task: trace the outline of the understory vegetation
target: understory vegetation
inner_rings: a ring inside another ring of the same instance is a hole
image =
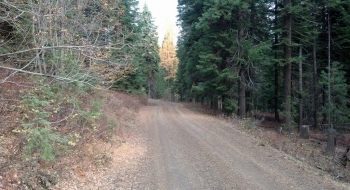
[[[109,164],[111,147],[118,146],[125,141],[122,132],[133,125],[128,123],[132,121],[145,96],[128,97],[122,94],[106,90],[97,90],[88,86],[82,86],[78,87],[74,84],[67,85],[63,91],[60,83],[47,85],[31,83],[31,81],[38,81],[41,77],[17,76],[11,79],[17,84],[2,84],[2,89],[7,91],[2,94],[0,115],[2,127],[0,136],[1,140],[0,146],[1,156],[0,163],[1,179],[0,188],[12,188],[48,189],[55,185],[74,167],[91,167],[91,164],[97,166]],[[105,144],[107,148],[100,148],[90,152],[90,147]],[[24,83],[24,79],[32,85],[25,88],[17,85]]]
[[[167,96],[165,83],[164,68],[160,66],[158,38],[152,16],[146,5],[139,11],[137,0],[99,1],[90,0],[70,1],[66,0],[50,1],[31,1],[12,0],[0,2],[0,150],[0,188],[47,189],[56,184],[58,177],[63,175],[67,169],[66,165],[72,164],[68,158],[78,157],[92,143],[96,141],[115,145],[123,142],[121,128],[132,125],[123,120],[133,120],[130,114],[137,111],[140,102],[146,103],[148,98],[161,98]],[[103,152],[85,154],[87,159],[92,159],[95,165],[107,164],[110,153],[105,149]],[[110,91],[130,93],[134,96],[127,105]],[[124,110],[124,114],[114,115]],[[115,106],[112,110],[109,106]]]

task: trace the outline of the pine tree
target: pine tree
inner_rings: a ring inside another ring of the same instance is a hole
[[[294,69],[298,71],[291,77],[294,79],[291,83],[297,84],[292,87],[292,94],[296,94],[291,99],[294,104],[298,103],[297,109],[298,121],[298,128],[300,129],[304,122],[304,118],[309,111],[303,111],[306,110],[312,110],[314,105],[308,103],[314,102],[312,100],[313,96],[308,94],[313,94],[313,88],[304,88],[304,83],[306,87],[307,86],[313,86],[313,84],[308,81],[312,81],[312,77],[308,73],[312,71],[311,67],[309,67],[308,63],[311,63],[313,55],[312,45],[314,38],[317,34],[314,27],[315,17],[311,14],[314,10],[314,5],[309,2],[303,2],[297,1],[293,2],[292,12],[293,16],[292,23],[293,27],[292,42],[292,49],[293,47],[292,56],[292,61],[295,65]],[[292,110],[297,107],[296,106],[291,108]],[[305,81],[306,78],[311,79]],[[291,111],[295,114],[297,112]]]
[[[334,62],[331,71],[322,71],[320,77],[320,85],[326,87],[324,90],[326,94],[330,93],[330,101],[325,104],[325,105],[321,107],[321,114],[328,115],[330,112],[329,118],[331,125],[337,126],[347,124],[350,120],[350,114],[348,110],[348,86],[346,82],[345,73],[341,64],[337,62]],[[328,77],[328,72],[332,73],[331,74],[331,78]],[[327,88],[328,84],[330,84],[330,89]]]
[[[194,46],[200,37],[204,32],[196,29],[195,25],[203,12],[204,6],[204,2],[200,0],[194,0],[196,1],[188,0],[179,0],[178,3],[179,20],[182,30],[180,34],[177,47],[178,47],[177,56],[179,60],[179,64],[178,69],[176,83],[176,90],[179,94],[181,100],[193,100],[193,94],[191,94],[191,87],[199,73],[195,66],[195,63],[198,59],[196,55],[196,50],[194,50]]]
[[[127,44],[117,51],[113,51],[112,55],[115,60],[119,62],[123,62],[127,68],[125,73],[120,74],[113,84],[113,88],[131,93],[146,93],[150,97],[156,97],[156,94],[163,94],[160,92],[155,92],[160,88],[156,88],[159,77],[157,78],[159,70],[159,64],[160,60],[158,52],[159,50],[157,42],[158,37],[151,13],[148,9],[147,5],[144,6],[141,13],[138,12],[137,5],[137,1],[133,1],[123,0],[116,11],[117,16],[120,22],[115,25],[115,29],[119,35],[118,38]]]
[[[155,98],[157,94],[161,94],[160,92],[156,92],[156,88],[155,88],[157,80],[162,80],[156,77],[160,71],[159,65],[160,61],[158,42],[157,44],[158,36],[156,31],[156,27],[153,22],[152,14],[148,9],[147,5],[144,5],[143,10],[140,16],[139,22],[139,26],[141,29],[141,37],[140,42],[141,52],[140,52],[142,56],[140,60],[139,68],[143,73],[145,77],[145,81],[147,81],[147,85],[146,88],[148,92],[148,98]]]
[[[286,128],[290,128],[292,125],[292,114],[291,89],[291,75],[292,69],[291,65],[292,51],[291,47],[292,43],[292,25],[291,0],[284,0],[284,11],[283,15],[284,19],[284,60],[285,61],[284,66],[284,73],[283,71],[284,80],[283,84],[284,88],[283,92],[284,100],[284,123]]]
[[[118,77],[114,82],[112,88],[130,93],[138,93],[142,91],[142,88],[145,81],[142,71],[139,67],[139,63],[141,58],[141,54],[139,52],[141,48],[139,45],[141,38],[141,30],[137,22],[139,14],[137,6],[138,6],[138,1],[134,0],[121,0],[118,5],[119,5],[115,10],[114,14],[115,14],[118,21],[115,25],[114,28],[116,32],[116,43],[122,43],[126,45],[121,48],[116,49],[111,52],[111,58],[114,62],[123,63],[123,67],[125,67],[126,72],[120,73]]]

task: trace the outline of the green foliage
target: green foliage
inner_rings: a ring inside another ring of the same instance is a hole
[[[51,161],[65,145],[75,146],[80,140],[76,134],[66,137],[57,133],[52,116],[62,121],[69,120],[98,131],[97,120],[101,117],[99,100],[94,101],[91,107],[83,106],[80,97],[89,97],[105,73],[114,73],[116,77],[111,78],[112,88],[134,94],[148,94],[153,98],[162,98],[171,92],[166,91],[168,87],[174,85],[173,91],[179,94],[181,100],[195,99],[210,102],[222,96],[224,113],[230,115],[239,109],[237,103],[240,96],[237,92],[243,90],[252,94],[244,105],[251,105],[261,110],[270,112],[275,108],[281,109],[282,105],[281,100],[275,104],[275,92],[277,88],[277,98],[281,99],[283,86],[281,82],[284,74],[282,68],[286,62],[292,62],[293,79],[291,92],[292,116],[296,115],[296,104],[300,94],[306,97],[304,108],[309,108],[304,113],[307,123],[310,111],[317,111],[323,116],[330,112],[331,123],[342,124],[349,122],[349,93],[347,84],[350,79],[349,71],[350,31],[350,0],[300,1],[293,0],[291,4],[283,7],[281,1],[269,0],[204,0],[178,0],[179,24],[182,29],[179,37],[177,53],[179,63],[175,81],[165,80],[163,71],[159,66],[159,58],[156,28],[151,14],[146,6],[139,13],[137,0],[122,0],[118,1],[84,1],[77,7],[75,1],[52,1],[41,5],[36,1],[30,1],[23,4],[19,2],[14,7],[1,3],[6,7],[0,13],[2,30],[0,37],[1,44],[0,53],[22,51],[9,56],[9,60],[15,60],[21,68],[45,77],[33,77],[36,84],[22,98],[22,103],[19,107],[23,116],[20,120],[22,124],[12,132],[23,134],[27,141],[25,152],[30,157],[38,156]],[[283,56],[283,46],[286,42],[283,16],[287,9],[292,15],[292,57],[287,60]],[[296,87],[298,77],[295,62],[303,61],[304,92],[299,92]],[[332,66],[330,81],[327,74],[328,50],[330,50]],[[315,62],[316,66],[316,91],[313,92],[313,69],[311,65]],[[113,131],[118,128],[118,122],[107,121],[108,130]],[[327,84],[331,84],[331,100],[329,104],[323,96],[328,93]],[[67,11],[62,17],[56,7],[61,7],[59,3],[65,4]],[[58,20],[60,27],[48,28],[52,20]],[[311,96],[318,100],[318,105],[312,105]],[[303,57],[299,59],[299,47],[303,49]],[[332,44],[328,48],[328,30]],[[92,70],[96,67],[106,66],[107,69]],[[314,46],[316,52],[315,61],[312,54]],[[53,46],[68,46],[58,48]]]
[[[237,87],[239,82],[243,83],[242,87],[248,87],[245,80],[239,80],[240,73],[244,73],[245,77],[251,79],[254,72],[259,69],[260,64],[266,62],[270,47],[264,43],[267,34],[259,31],[259,36],[257,31],[263,28],[268,28],[262,24],[267,20],[261,20],[267,12],[267,8],[263,1],[254,2],[234,1],[229,0],[219,1],[209,1],[193,3],[189,1],[181,1],[179,8],[181,24],[183,30],[181,36],[182,40],[179,39],[178,46],[179,67],[175,86],[181,97],[186,96],[198,99],[208,99],[214,102],[216,97],[221,96],[226,98],[223,109],[226,113],[231,114],[237,109],[232,100],[238,97],[232,93],[237,92]],[[249,16],[249,11],[254,10],[260,10]],[[237,35],[240,29],[248,33]],[[253,83],[256,81],[250,80],[249,83]],[[259,20],[257,23],[255,19]]]
[[[345,73],[342,69],[343,69],[341,63],[334,62],[331,71],[331,76],[329,81],[328,75],[328,71],[322,71],[321,74],[320,84],[324,87],[324,91],[327,97],[329,92],[328,85],[330,85],[330,90],[331,98],[330,102],[327,100],[324,106],[321,107],[321,113],[330,117],[331,124],[336,125],[341,124],[345,124],[350,122],[350,113],[348,107],[349,102],[348,97],[348,86],[346,82]]]
[[[119,123],[115,121],[111,121],[107,123],[108,127],[108,132],[111,133],[114,131],[116,131],[119,127]]]
[[[20,107],[24,113],[24,122],[22,125],[23,129],[15,130],[14,132],[22,133],[27,139],[27,143],[25,147],[23,152],[26,158],[29,159],[38,156],[44,160],[50,161],[54,161],[56,156],[59,152],[61,150],[65,148],[66,138],[62,137],[51,130],[51,123],[48,118],[53,114],[58,112],[60,104],[58,102],[60,99],[60,95],[55,93],[57,89],[53,88],[49,86],[42,86],[44,87],[34,89],[28,92],[23,98],[23,103]]]
[[[58,155],[60,151],[64,150],[66,147],[67,139],[57,134],[51,132],[49,128],[45,128],[39,127],[37,128],[29,128],[27,131],[26,136],[28,139],[28,141],[24,149],[24,154],[27,159],[31,159],[35,154],[39,154],[39,157],[44,160],[49,161],[54,161],[56,156],[57,155]]]
[[[35,126],[45,127],[49,125],[49,123],[47,120],[50,115],[50,112],[45,108],[51,108],[51,110],[56,111],[56,113],[60,106],[56,104],[56,101],[60,98],[59,95],[55,94],[54,92],[55,90],[50,88],[49,86],[45,86],[41,88],[36,88],[33,90],[29,92],[24,96],[23,97],[23,105],[20,107],[25,111],[24,118],[27,119],[31,119],[31,122],[35,122]]]
[[[0,54],[4,54],[5,53],[5,49],[0,46]]]
[[[288,111],[281,114],[294,118],[298,115],[297,110],[300,97],[303,101],[303,123],[311,123],[311,112],[324,116],[327,112],[331,112],[332,123],[348,123],[348,100],[349,92],[346,85],[350,80],[348,72],[349,68],[350,33],[349,29],[350,11],[349,0],[311,1],[292,1],[287,5],[282,5],[286,2],[272,0],[266,1],[216,0],[198,1],[181,0],[178,7],[180,24],[182,29],[179,37],[177,55],[179,59],[178,73],[174,85],[175,90],[184,102],[194,98],[198,100],[213,101],[219,96],[223,97],[223,111],[230,113],[236,112],[237,106],[232,102],[240,102],[241,96],[236,93],[244,91],[250,95],[244,96],[245,104],[239,105],[249,105],[263,111],[271,112],[280,110],[285,105],[291,105],[291,110],[285,106]],[[332,70],[331,90],[332,102],[329,106],[324,96],[327,92],[324,71],[328,63],[328,50],[330,50],[330,61],[342,63],[343,68]],[[301,93],[298,89],[299,79],[297,66],[298,62],[302,62],[302,69],[303,89]],[[291,43],[286,37],[287,22],[286,11],[291,14]],[[284,87],[282,78],[290,81],[288,73],[292,73],[291,82],[291,89]],[[291,49],[291,56],[284,47],[287,44]],[[292,64],[291,70],[284,67],[287,62]],[[291,102],[281,102],[283,95],[290,96],[284,98]],[[293,120],[290,126],[285,126],[291,128],[295,127]],[[330,34],[330,48],[327,43]],[[302,55],[298,53],[301,47]]]
[[[257,84],[257,88],[256,91],[259,92],[259,96],[257,98],[257,102],[255,106],[260,110],[263,111],[271,113],[273,111],[275,104],[274,99],[275,101],[275,97],[274,95],[276,86],[275,85],[275,74],[271,74],[274,70],[275,65],[271,64],[266,64],[264,68],[262,68],[262,73],[261,80],[262,82]],[[282,89],[282,85],[281,84],[276,88]],[[282,81],[281,76],[279,76],[277,80]],[[279,96],[280,100],[283,97]],[[280,67],[277,68],[280,69]]]
[[[297,127],[297,123],[293,120],[290,124],[287,124],[283,123],[282,126],[283,130],[292,130],[296,128]],[[291,101],[290,103],[292,107],[292,108],[296,108],[298,103],[298,101],[292,98],[288,99]],[[291,112],[292,119],[293,118],[297,116],[297,109],[292,109]],[[280,113],[281,116],[284,117],[286,116],[286,114],[285,110],[281,110]],[[281,106],[282,107],[284,106],[284,102]]]
[[[159,68],[159,70],[156,74],[153,87],[153,98],[165,98],[170,92],[167,91],[167,81],[165,79],[164,70],[161,68]]]
[[[115,81],[113,83],[112,88],[129,93],[134,94],[140,93],[142,91],[142,87],[144,83],[145,82],[140,69],[136,68],[134,70],[130,72],[126,75],[124,75]]]
[[[95,130],[97,130],[97,128],[96,121],[99,119],[100,115],[100,108],[101,102],[98,100],[94,100],[92,103],[91,107],[89,107],[85,112],[84,110],[79,112],[80,118],[80,123],[83,127],[86,126],[91,128]]]
[[[232,98],[224,98],[223,103],[223,111],[226,115],[230,115],[238,110],[238,106],[237,105],[233,100]]]
[[[196,95],[200,95],[204,93],[205,89],[204,83],[199,83],[198,85],[192,86],[191,93],[192,91],[192,94]]]
[[[150,97],[155,98],[160,96],[158,95],[164,94],[165,88],[159,88],[158,84],[162,83],[164,79],[164,75],[161,70],[159,66],[160,61],[158,41],[158,37],[152,16],[151,12],[149,11],[147,6],[145,5],[139,17],[139,25],[141,32],[141,36],[140,41],[141,47],[142,59],[140,59],[140,69],[142,70],[144,78],[147,82],[145,86]],[[161,89],[164,92],[160,92]]]
[[[27,160],[38,159],[53,161],[62,150],[74,147],[85,138],[84,133],[104,132],[103,130],[113,133],[120,127],[116,120],[107,120],[100,128],[101,110],[101,102],[98,98],[90,104],[90,97],[96,89],[106,86],[127,92],[137,94],[145,94],[149,92],[153,98],[161,98],[166,96],[166,84],[163,71],[159,68],[158,39],[152,16],[146,6],[141,13],[138,9],[138,0],[103,1],[84,1],[78,2],[65,0],[63,1],[49,1],[43,4],[38,1],[18,2],[10,1],[6,3],[0,2],[0,7],[4,7],[0,12],[1,19],[0,24],[0,54],[11,53],[11,56],[0,56],[0,60],[12,67],[14,72],[3,83],[11,81],[13,76],[18,74],[19,69],[31,76],[29,82],[25,84],[29,90],[23,90],[18,109],[22,116],[18,120],[21,124],[11,131],[24,138],[25,147],[22,152]],[[17,84],[22,85],[18,78],[14,77]],[[114,77],[109,78],[110,74]]]
[[[130,71],[113,82],[113,88],[129,93],[136,94],[144,92],[144,93],[148,92],[153,98],[163,96],[164,92],[165,88],[161,88],[162,82],[163,84],[159,67],[160,58],[158,53],[159,49],[157,41],[158,39],[156,31],[156,27],[153,22],[151,14],[146,5],[141,13],[136,11],[137,1],[122,1],[123,9],[127,10],[124,15],[120,15],[124,28],[131,33],[127,38],[129,45],[124,47],[113,54],[119,54],[122,52],[128,53],[131,58],[130,64],[132,69]],[[164,91],[160,92],[160,90]]]
[[[75,135],[70,134],[68,139],[69,139],[68,143],[66,143],[70,146],[76,146],[76,145],[80,140],[82,138],[79,134],[75,133],[73,134]]]
[[[89,4],[84,8],[83,12],[86,17],[90,17],[95,16],[100,13],[102,9],[100,4],[96,2],[93,2]]]
[[[61,122],[72,121],[79,118],[83,126],[87,126],[93,129],[97,129],[96,122],[100,115],[100,107],[101,103],[99,100],[93,101],[91,107],[86,110],[81,110],[79,98],[86,97],[87,90],[90,89],[85,87],[90,85],[78,85],[78,86],[71,84],[66,87],[66,91],[62,91],[60,83],[52,83],[52,84],[34,88],[26,93],[22,98],[22,103],[19,107],[23,115],[21,128],[14,129],[13,132],[23,135],[27,140],[23,153],[27,160],[38,158],[49,161],[54,161],[56,156],[62,151],[68,149],[67,145],[74,146],[79,142],[80,135],[75,133],[73,137],[59,134],[57,128],[53,125],[54,123],[58,124]],[[57,122],[52,120],[53,116],[55,116],[62,121]],[[36,78],[38,82],[42,83],[41,78]],[[68,108],[72,111],[62,111]],[[60,117],[61,113],[65,118]]]

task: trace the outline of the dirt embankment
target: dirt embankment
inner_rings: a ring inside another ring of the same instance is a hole
[[[51,127],[51,131],[65,136],[71,141],[68,149],[57,154],[55,161],[47,161],[40,159],[39,155],[33,154],[39,158],[27,160],[23,152],[27,141],[25,137],[26,133],[19,131],[24,120],[29,118],[24,118],[23,106],[21,97],[36,87],[33,81],[25,75],[19,74],[11,77],[8,81],[0,84],[0,189],[8,190],[19,189],[114,189],[118,187],[131,187],[133,181],[137,181],[134,175],[129,174],[138,168],[146,149],[143,140],[140,136],[139,128],[136,119],[139,109],[143,106],[145,101],[142,96],[134,96],[112,91],[95,91],[85,96],[78,108],[87,113],[95,102],[99,102],[99,117],[93,120],[87,118],[83,121],[79,119],[64,120],[66,118],[73,118],[72,112],[78,109],[64,103],[58,113],[48,116],[49,121],[63,120],[57,125]],[[0,82],[10,74],[0,71]]]
[[[142,97],[138,97],[116,92],[110,92],[106,91],[104,94],[105,99],[100,111],[109,118],[113,118],[117,120],[118,124],[118,130],[107,138],[103,137],[97,135],[84,145],[76,155],[66,158],[66,162],[69,163],[66,167],[66,173],[61,176],[56,186],[51,189],[80,189],[84,190],[93,189],[132,189],[137,183],[137,172],[141,166],[146,150],[144,139],[141,134],[141,129],[136,121],[138,110],[143,106]]]

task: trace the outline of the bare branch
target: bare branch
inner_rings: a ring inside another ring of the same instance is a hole
[[[73,82],[77,82],[86,84],[92,86],[94,85],[83,81],[70,78],[62,77],[54,75],[45,74],[33,72],[20,69],[13,68],[2,66],[0,66],[0,68],[1,68],[14,71],[25,73],[33,75],[44,76],[53,78],[57,80]]]

